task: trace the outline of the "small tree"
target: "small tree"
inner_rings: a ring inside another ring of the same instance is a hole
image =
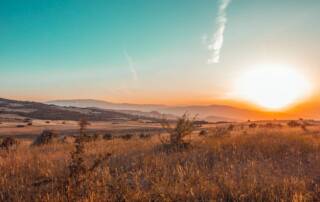
[[[178,119],[176,124],[174,127],[166,120],[162,122],[162,126],[169,134],[169,143],[170,145],[179,147],[184,146],[187,144],[184,139],[185,137],[189,135],[195,130],[195,126],[194,123],[195,117],[191,119],[189,117],[187,114],[184,114],[183,116]]]

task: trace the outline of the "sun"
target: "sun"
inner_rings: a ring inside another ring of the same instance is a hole
[[[259,106],[269,110],[280,110],[290,106],[291,105],[306,97],[310,90],[310,85],[307,79],[303,77],[302,73],[291,67],[284,65],[265,64],[263,65],[258,65],[246,72],[236,80],[235,85],[235,92],[238,97]]]

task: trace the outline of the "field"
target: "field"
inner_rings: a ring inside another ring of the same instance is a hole
[[[32,125],[28,125],[28,121],[24,121],[24,119],[20,120],[2,121],[0,125],[0,136],[9,136],[21,139],[27,140],[31,140],[38,136],[43,130],[50,130],[57,131],[61,136],[70,135],[75,135],[79,133],[79,129],[78,122],[74,121],[66,120],[67,121],[59,120],[32,120]],[[98,121],[90,122],[90,125],[87,130],[87,133],[91,134],[98,133],[103,134],[108,132],[112,132],[114,134],[120,134],[141,132],[148,131],[156,131],[162,128],[159,123],[155,123],[143,121],[124,121]]]
[[[116,124],[99,122],[92,123],[87,128],[83,128],[83,134],[88,133],[92,134],[101,133],[100,138],[92,138],[85,141],[75,137],[73,141],[57,141],[53,143],[36,146],[31,145],[34,138],[44,129],[55,129],[62,135],[79,134],[79,127],[77,122],[70,122],[64,123],[51,121],[48,125],[45,121],[34,121],[31,127],[16,128],[17,123],[2,123],[0,133],[15,137],[22,135],[17,146],[13,148],[0,150],[0,201],[320,201],[320,125],[316,122],[300,120],[292,123],[275,121],[213,124],[198,126],[188,133],[183,139],[184,147],[175,147],[169,143],[170,134],[161,129],[161,124],[132,122]],[[110,138],[103,138],[105,133],[117,134]],[[149,134],[145,128],[153,128],[158,129]],[[133,136],[124,137],[128,130]],[[30,132],[31,136],[26,135]]]

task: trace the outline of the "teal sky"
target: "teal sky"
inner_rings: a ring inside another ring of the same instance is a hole
[[[205,38],[211,39],[216,27],[215,21],[218,10],[219,1],[215,0],[63,0],[0,0],[0,89],[1,97],[44,101],[52,99],[89,98],[123,102],[178,103],[203,103],[228,96],[232,81],[245,69],[257,63],[286,63],[300,68],[314,83],[317,89],[320,83],[315,79],[320,72],[320,0],[233,0],[227,10],[227,22],[220,64],[207,64],[210,55]]]

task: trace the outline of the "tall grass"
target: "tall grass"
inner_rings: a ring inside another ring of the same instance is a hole
[[[224,135],[215,135],[210,132],[205,136],[192,135],[191,141],[192,147],[182,151],[169,153],[157,149],[161,142],[158,137],[152,137],[147,140],[135,137],[129,140],[115,139],[111,141],[101,140],[90,142],[84,142],[81,151],[81,165],[85,166],[84,177],[78,186],[68,186],[65,179],[70,179],[70,163],[75,161],[74,145],[58,143],[39,147],[31,147],[26,143],[21,144],[15,151],[0,151],[0,201],[280,201],[320,201],[320,137],[302,130],[285,128],[277,129],[258,128],[241,130],[236,128]],[[113,154],[101,164],[95,166],[100,157],[108,155],[109,153]]]

